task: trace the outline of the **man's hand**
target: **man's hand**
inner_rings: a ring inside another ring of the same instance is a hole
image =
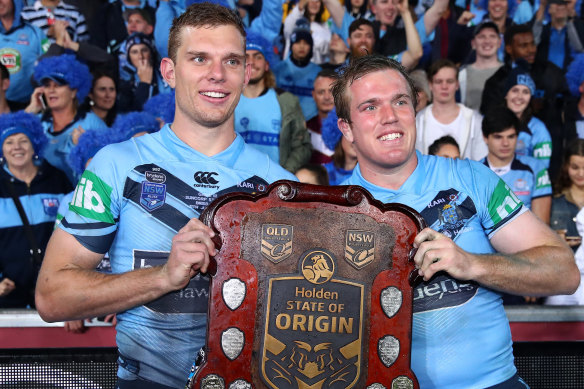
[[[150,84],[152,83],[153,73],[153,68],[150,63],[151,62],[147,59],[140,59],[138,64],[137,67],[137,74],[141,82],[145,83]]]
[[[72,137],[72,141],[74,145],[77,145],[82,134],[86,132],[85,131],[81,126],[79,126],[73,130],[71,137]]]
[[[66,332],[76,333],[80,334],[86,332],[87,328],[85,325],[84,320],[75,320],[73,321],[66,321],[64,324],[64,328]]]
[[[462,25],[467,25],[475,18],[475,14],[472,13],[472,12],[465,10],[460,16],[457,21],[457,24]]]
[[[174,291],[184,288],[192,278],[199,272],[206,273],[210,260],[210,256],[216,255],[217,251],[212,240],[215,234],[210,228],[197,219],[192,219],[173,237],[171,251],[167,262],[162,268],[168,283]]]
[[[454,278],[461,280],[468,280],[472,279],[472,268],[473,260],[476,256],[463,250],[448,237],[436,231],[429,228],[425,228],[416,237],[414,241],[414,246],[417,250],[414,261],[420,275],[427,281],[440,271],[444,271]]]
[[[395,3],[397,9],[400,14],[401,15],[402,15],[406,12],[409,12],[409,4],[408,0],[396,0]]]
[[[4,278],[0,283],[0,298],[9,294],[15,289],[15,285],[14,281],[13,281],[8,278]]]

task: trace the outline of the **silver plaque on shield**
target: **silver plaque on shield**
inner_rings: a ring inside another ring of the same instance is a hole
[[[381,361],[386,367],[390,367],[396,360],[399,354],[400,348],[399,340],[391,335],[387,335],[379,340],[378,345],[378,355]]]
[[[251,384],[244,380],[240,379],[238,379],[230,384],[229,389],[250,389],[252,388]]]
[[[392,318],[399,310],[402,305],[403,295],[401,291],[395,287],[391,286],[382,290],[380,300],[382,309],[388,318]]]
[[[409,378],[405,376],[398,376],[392,381],[392,385],[391,389],[412,389],[414,388],[413,381]]]
[[[222,332],[221,343],[222,349],[226,356],[231,360],[233,360],[237,358],[241,352],[244,346],[245,341],[243,332],[237,328],[232,327]]]
[[[238,278],[231,278],[223,283],[222,294],[223,299],[228,308],[234,310],[238,308],[242,303],[246,295],[246,284]]]
[[[223,378],[215,374],[210,374],[208,375],[202,379],[201,384],[201,389],[225,389],[225,385],[224,380]]]
[[[385,386],[379,383],[373,383],[366,388],[369,389],[386,389]]]

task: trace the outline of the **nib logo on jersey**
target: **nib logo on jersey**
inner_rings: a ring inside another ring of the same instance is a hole
[[[220,174],[216,172],[197,171],[194,175],[195,182],[194,187],[208,188],[213,189],[219,189],[219,185],[217,185],[219,182],[218,178],[215,178]]]
[[[113,224],[114,220],[110,209],[112,188],[89,170],[85,170],[76,188],[69,208],[81,216]]]

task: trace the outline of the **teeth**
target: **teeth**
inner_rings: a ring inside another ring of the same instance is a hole
[[[402,137],[403,136],[399,133],[391,133],[393,134],[388,134],[381,137],[379,139],[383,141],[388,140],[392,140],[397,139]]]
[[[226,94],[217,92],[201,92],[201,94],[202,94],[209,97],[218,98],[222,98],[226,96]]]

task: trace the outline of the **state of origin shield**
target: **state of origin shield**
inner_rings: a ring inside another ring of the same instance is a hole
[[[419,387],[410,365],[413,291],[410,281],[414,272],[412,241],[425,225],[423,220],[412,208],[399,204],[383,204],[373,199],[365,189],[355,186],[326,187],[279,180],[260,195],[233,193],[217,199],[201,214],[201,220],[217,232],[214,239],[219,251],[212,264],[207,338],[204,361],[187,385],[192,388],[219,389],[267,388],[276,389],[411,389]]]

